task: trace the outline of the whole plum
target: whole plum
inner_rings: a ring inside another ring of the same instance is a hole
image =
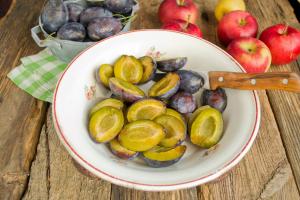
[[[180,89],[184,91],[189,92],[193,94],[197,92],[202,86],[203,88],[204,83],[204,79],[199,73],[192,71],[184,70],[180,70],[176,73],[178,73],[180,77]]]
[[[65,40],[78,41],[82,41],[85,39],[86,35],[86,31],[83,25],[79,23],[75,22],[69,22],[71,23],[67,23],[60,28],[57,33],[57,37],[60,39]]]
[[[49,0],[44,7],[42,11],[41,18],[42,23],[44,28],[46,32],[51,33],[55,32],[68,21],[68,12],[67,8],[63,2],[62,0]]]
[[[93,40],[97,41],[108,37],[116,34],[122,30],[122,23],[118,19],[111,17],[104,17],[100,18],[97,18],[91,21],[88,26],[87,28],[89,37]]]
[[[172,97],[170,102],[170,106],[175,109],[179,112],[185,114],[185,113],[189,113],[193,112],[196,108],[196,101],[192,94],[191,93],[180,91],[182,92],[179,92]]]
[[[104,3],[104,4],[107,8],[109,10],[114,13],[123,14],[128,14],[132,11],[132,7],[135,5],[135,1],[133,0],[105,0]]]
[[[85,26],[87,26],[93,19],[105,17],[113,17],[113,13],[108,10],[101,7],[92,7],[85,9],[80,15],[80,23],[84,25]]]
[[[227,105],[227,96],[225,90],[221,88],[219,88],[215,90],[204,90],[204,92],[202,94],[202,105],[208,105],[222,112],[224,111]]]
[[[69,16],[69,21],[72,22],[77,22],[79,19],[81,12],[86,8],[83,5],[75,3],[71,3],[67,4],[67,5]]]

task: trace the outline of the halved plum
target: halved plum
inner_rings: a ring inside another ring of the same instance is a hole
[[[138,152],[132,151],[128,149],[127,149],[121,145],[117,139],[113,139],[113,140],[109,142],[109,146],[112,153],[118,157],[124,159],[129,160],[133,159],[138,156],[139,153]]]
[[[118,137],[119,140],[121,145],[130,150],[139,152],[148,150],[155,146],[165,137],[165,133],[163,128],[161,125],[150,120],[139,120],[127,124],[120,133]]]
[[[127,120],[130,122],[143,119],[147,119],[152,120],[158,116],[163,114],[166,112],[166,108],[165,104],[161,101],[154,99],[143,99],[136,102],[130,106],[127,112]]]
[[[108,99],[103,100],[99,102],[94,106],[91,109],[89,115],[91,116],[101,108],[106,106],[110,106],[116,108],[120,110],[122,110],[124,106],[124,103],[121,101],[117,99],[112,98],[108,98]]]
[[[192,123],[191,128],[190,134],[190,138],[192,143],[199,146],[203,148],[209,148],[217,144],[221,138],[223,134],[223,120],[222,115],[220,111],[214,108],[206,108],[200,112]]]
[[[117,78],[110,78],[109,81],[109,86],[113,94],[119,98],[125,101],[130,102],[134,102],[138,100],[143,98],[145,95],[145,94],[141,89],[134,85],[130,83]]]
[[[170,115],[165,114],[157,117],[154,121],[162,126],[163,126],[164,130],[165,130],[166,134],[165,138],[160,141],[159,146],[168,147],[172,147],[176,146],[186,139],[186,126],[184,126],[180,120],[175,117]]]
[[[143,67],[140,61],[136,58],[133,56],[123,55],[115,62],[114,67],[114,73],[115,77],[128,82],[131,83],[135,84],[139,83],[142,78],[143,74]]]
[[[160,71],[167,72],[173,72],[178,70],[185,66],[185,65],[187,62],[187,57],[179,57],[177,58],[176,58],[164,60],[157,61],[157,67]]]
[[[145,83],[149,81],[154,77],[157,67],[156,62],[152,59],[153,58],[149,56],[145,56],[140,58],[139,59],[143,67],[143,75],[141,81],[140,79],[140,83]]]
[[[181,121],[184,125],[185,126],[186,126],[185,119],[180,113],[173,109],[169,108],[167,108],[166,111],[165,115],[166,113],[166,115],[170,115],[175,117]]]
[[[99,69],[98,72],[98,77],[100,81],[105,87],[109,87],[109,78],[110,78],[114,76],[113,67],[112,65],[106,64],[102,64]]]
[[[204,106],[202,106],[198,108],[190,115],[188,119],[189,119],[188,122],[189,127],[191,127],[192,122],[194,121],[196,117],[200,114],[200,112],[208,108],[212,108],[208,105]]]
[[[152,167],[158,168],[161,167],[167,167],[174,164],[180,160],[184,154],[186,150],[186,146],[185,145],[181,145],[174,148],[169,148],[165,147],[157,146],[147,151],[143,152],[142,157],[146,164]]]
[[[150,97],[153,97],[161,99],[167,99],[174,95],[178,90],[179,89],[180,79],[179,75],[176,73],[168,73],[166,76],[159,81],[154,84],[149,90],[148,93]]]
[[[89,122],[89,131],[91,138],[100,143],[107,142],[115,138],[121,130],[124,124],[124,118],[123,114],[120,110],[110,106],[106,106],[106,107],[101,108],[96,112],[93,114]]]

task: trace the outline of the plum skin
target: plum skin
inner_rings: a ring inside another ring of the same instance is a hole
[[[66,23],[68,22],[68,11],[66,6],[63,2],[62,0],[51,0],[53,1],[48,1],[44,8],[43,8],[41,16],[41,20],[43,24],[43,27],[47,33],[53,33],[55,32],[62,26]]]
[[[97,18],[92,20],[89,24],[87,28],[89,37],[93,40],[96,41],[109,37],[118,33],[122,30],[122,25],[121,21],[113,17],[104,17],[100,18]]]
[[[80,15],[80,23],[84,25],[85,26],[87,26],[93,19],[105,17],[113,17],[113,14],[108,10],[101,7],[92,7],[85,9]]]
[[[60,28],[57,33],[57,37],[60,39],[65,40],[78,41],[82,41],[84,40],[86,36],[86,32],[84,27],[82,24],[75,22],[69,22],[71,23],[67,23]]]
[[[193,112],[196,108],[196,101],[192,94],[187,92],[179,91],[181,92],[179,92],[173,96],[171,98],[170,102],[170,106],[175,109],[179,112],[185,114],[185,113],[189,113]]]
[[[82,4],[74,3],[68,3],[67,6],[69,14],[69,21],[72,22],[78,22],[81,12],[85,9],[84,6],[80,5]]]
[[[187,57],[179,57],[177,58],[176,58],[164,60],[157,61],[157,67],[160,71],[165,72],[173,72],[178,70],[183,67],[184,67],[187,62]]]
[[[133,6],[135,5],[135,1],[133,0],[105,0],[104,3],[105,7],[112,12],[120,14],[129,14],[132,10]]]
[[[193,94],[199,91],[199,89],[203,87],[204,83],[204,79],[199,73],[192,71],[184,70],[180,70],[176,73],[178,73],[180,77],[180,90],[181,90],[192,93]]]
[[[202,94],[201,99],[202,105],[208,105],[222,112],[226,109],[227,105],[227,96],[225,90],[221,88],[217,88],[216,90],[204,90]]]

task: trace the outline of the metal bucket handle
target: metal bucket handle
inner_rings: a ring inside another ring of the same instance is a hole
[[[61,43],[59,43],[52,39],[47,38],[45,39],[39,39],[41,38],[37,35],[40,33],[42,33],[42,30],[40,26],[38,25],[36,26],[31,29],[31,33],[32,37],[38,46],[40,47],[55,46],[60,49],[62,48],[60,44]]]

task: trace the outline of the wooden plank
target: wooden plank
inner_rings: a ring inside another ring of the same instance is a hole
[[[48,139],[46,131],[46,126],[44,125],[40,135],[39,142],[36,155],[31,167],[30,177],[27,189],[25,194],[23,198],[25,200],[29,199],[31,200],[48,199],[49,197],[49,191],[50,185],[48,177],[49,173],[49,154]]]
[[[298,188],[300,188],[300,146],[299,148],[300,140],[300,134],[299,136],[300,128],[300,111],[299,107],[300,103],[300,94],[278,91],[268,91],[268,94],[273,111],[280,130],[281,136],[283,140],[286,151],[294,173]],[[257,10],[254,16],[258,17],[261,30],[273,24],[284,22],[296,27],[299,29],[300,28],[299,23],[296,18],[293,12],[293,8],[289,4],[288,0],[276,0],[278,1],[269,0],[261,1],[257,0],[249,2],[248,7],[251,10]],[[300,73],[300,61],[298,58],[298,62],[294,62],[288,65],[279,66],[275,66],[271,67],[271,71],[279,72],[282,71],[291,71]],[[267,13],[265,7],[269,8]]]
[[[218,182],[205,185],[198,188],[198,193],[199,199],[267,199],[265,198],[281,199],[281,197],[286,197],[286,199],[299,199],[299,194],[288,162],[286,157],[285,152],[275,120],[267,96],[265,92],[260,92],[259,94],[262,107],[262,122],[259,134],[256,141],[250,151],[239,165],[238,165],[226,176]],[[199,24],[204,34],[204,38],[220,46],[216,34],[217,21],[214,16],[214,8],[216,4],[216,0],[212,1],[205,1],[197,0],[201,11],[201,19]],[[271,9],[269,11],[269,6],[264,6],[265,13],[275,11]],[[249,11],[255,14],[258,10],[250,7]],[[248,1],[247,4],[254,4],[254,1]],[[258,21],[263,21],[262,16]],[[278,184],[273,183],[278,181]]]
[[[163,200],[174,199],[191,200],[196,200],[197,198],[197,192],[196,188],[187,189],[183,190],[179,190],[167,192],[147,192],[130,189],[114,185],[112,185],[112,187],[111,200],[142,200],[140,199],[150,200],[156,199]]]
[[[30,29],[37,21],[43,1],[28,0],[25,4],[23,1],[17,1],[11,9],[10,14],[0,21],[0,47],[1,51],[0,58],[0,136],[0,199],[19,199],[27,185],[27,180],[29,173],[31,162],[34,156],[43,120],[44,120],[46,104],[36,100],[16,87],[6,76],[9,71],[18,64],[21,57],[35,53],[39,50],[31,38],[30,33]]]
[[[91,199],[100,199],[106,200],[110,198],[111,184],[98,178],[85,175],[79,172],[77,167],[74,162],[60,142],[55,132],[51,118],[51,111],[49,108],[45,131],[41,133],[37,154],[32,166],[28,189],[23,199]]]

